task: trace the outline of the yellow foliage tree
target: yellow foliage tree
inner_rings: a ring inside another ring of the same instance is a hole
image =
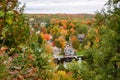
[[[72,74],[68,74],[64,71],[57,71],[59,72],[52,74],[55,75],[52,80],[75,80],[72,78]]]
[[[67,20],[61,20],[62,27],[63,26],[66,30],[67,26]]]
[[[76,26],[72,23],[70,23],[71,28],[72,27],[74,27]]]
[[[57,39],[60,43],[62,46],[62,48],[64,48],[66,44],[66,41],[63,36],[58,37]]]
[[[47,44],[45,46],[46,53],[48,54],[52,54],[52,46],[53,45]]]
[[[65,37],[68,33],[68,31],[63,29],[63,30],[60,31],[61,36]]]

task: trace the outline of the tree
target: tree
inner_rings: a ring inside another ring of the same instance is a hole
[[[16,12],[18,12],[12,9],[15,9],[16,8],[18,1],[19,0],[0,0],[0,15],[1,13],[0,18],[0,35],[3,28],[6,24],[6,22],[10,23],[11,19],[10,21],[10,17],[8,22],[6,19],[8,18],[6,18],[7,16],[7,12],[12,10],[13,11]]]
[[[26,43],[26,40],[28,43],[29,39],[28,41],[29,37],[29,27],[27,22],[25,22],[25,18],[23,14],[23,11],[25,6],[24,6],[20,8],[19,8],[18,4],[18,0],[4,0],[6,1],[1,1],[2,6],[1,9],[0,13],[4,14],[2,16],[1,14],[1,19],[2,19],[1,23],[2,23],[0,26],[1,29],[0,30],[1,30],[0,35],[0,42],[1,46],[4,45],[8,46],[9,47],[16,47],[21,43]]]
[[[74,40],[72,42],[72,47],[77,50],[79,49],[80,45],[79,41],[78,40],[78,39]]]
[[[120,63],[119,65],[120,61],[120,35],[120,3],[119,5],[120,1],[118,0],[109,0],[106,4],[106,5],[108,8],[105,12],[104,9],[100,12],[96,14],[96,20],[95,24],[93,28],[100,29],[96,32],[98,33],[92,36],[95,37],[96,37],[100,40],[96,42],[96,38],[91,39],[93,43],[90,48],[86,50],[84,54],[85,54],[86,59],[85,61],[87,62],[86,67],[88,69],[84,71],[89,71],[88,73],[83,75],[82,77],[86,79],[99,80],[119,80],[120,78],[120,67],[119,69]],[[97,45],[99,45],[99,47],[94,47]],[[84,73],[83,69],[81,73]],[[95,30],[91,31],[94,32],[94,31]],[[100,35],[98,36],[96,35]],[[88,76],[89,74],[89,78]],[[92,76],[93,75],[95,76]]]
[[[120,67],[119,69],[120,63],[119,65],[120,61],[119,59],[120,51],[120,36],[117,35],[120,35],[120,0],[109,0],[107,4],[105,4],[109,7],[108,10],[108,14],[106,14],[107,18],[107,25],[109,30],[110,28],[113,37],[110,42],[112,45],[111,45],[114,50],[110,52],[112,53],[111,58],[111,62],[114,68],[113,69],[114,73],[113,77],[116,79],[120,79],[119,73],[120,75],[119,71],[120,73]]]
[[[44,50],[42,50],[40,49],[41,45],[39,45],[37,41],[38,37],[38,36],[34,34],[30,35],[29,25],[23,13],[24,9],[24,6],[21,8],[18,7],[18,0],[0,0],[0,32],[1,30],[0,35],[0,79],[6,80],[13,79],[18,79],[22,80],[27,79],[34,79],[38,78],[42,80],[46,80],[48,75],[46,71],[46,67],[48,63],[48,57],[44,57],[42,56],[45,52],[44,42],[42,41],[43,42],[42,47]],[[41,43],[40,40],[39,43]],[[1,6],[2,4],[2,8]],[[34,74],[34,78],[33,76]],[[1,24],[2,23],[4,24]],[[33,38],[30,38],[31,37]]]

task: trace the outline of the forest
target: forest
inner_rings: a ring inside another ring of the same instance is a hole
[[[107,7],[99,11],[94,14],[25,14],[24,11],[25,5],[19,7],[19,0],[0,0],[0,80],[120,80],[120,24],[120,0],[110,0],[104,5]],[[65,47],[69,47],[73,51],[67,54],[67,48]]]

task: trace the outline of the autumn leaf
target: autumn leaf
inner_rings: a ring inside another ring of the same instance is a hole
[[[62,46],[62,48],[64,48],[66,44],[66,40],[62,37],[64,36],[60,36],[57,40],[59,41]]]
[[[93,29],[95,30],[96,34],[98,34],[98,28]]]
[[[20,80],[24,80],[24,77],[23,76],[19,74],[18,77]]]
[[[99,38],[97,36],[95,40],[97,42],[99,42]]]
[[[34,60],[31,54],[28,54],[28,59],[33,61]]]
[[[9,48],[5,47],[1,47],[0,50],[1,53],[7,50]]]
[[[50,35],[48,34],[44,34],[44,39],[46,40],[50,40]]]
[[[71,41],[75,41],[77,38],[74,36],[72,36],[71,39]]]
[[[74,27],[76,26],[72,23],[70,23],[71,28],[72,27]]]

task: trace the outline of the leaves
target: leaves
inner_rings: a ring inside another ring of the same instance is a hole
[[[3,17],[4,17],[4,12],[2,11],[0,11],[0,18]]]
[[[72,41],[72,45],[74,49],[78,50],[80,46],[80,44],[78,40],[79,39],[76,39]]]
[[[58,41],[59,46],[60,45],[61,45],[61,48],[64,48],[66,44],[66,42],[63,36],[61,36],[57,38],[56,41]],[[57,45],[57,44],[56,43],[56,45]],[[60,43],[60,44],[59,44],[59,43]]]
[[[39,18],[35,18],[36,20],[35,25],[33,26],[35,30],[31,30],[32,34],[30,34],[30,30],[29,25],[26,18],[22,13],[23,8],[17,11],[16,12],[15,7],[17,10],[17,0],[12,0],[13,2],[9,0],[6,1],[11,4],[7,6],[6,4],[7,8],[5,12],[3,12],[5,6],[0,12],[1,24],[3,21],[2,17],[5,17],[5,23],[3,30],[1,27],[0,41],[0,79],[16,79],[25,80],[23,79],[33,80],[37,79],[44,80],[78,80],[82,79],[87,80],[118,80],[120,72],[119,73],[120,60],[119,56],[120,52],[120,47],[119,43],[120,39],[119,34],[119,21],[120,23],[119,16],[119,9],[112,7],[115,9],[108,14],[97,14],[96,18],[96,22],[94,24],[93,20],[81,18],[80,19],[75,17],[71,19],[69,15],[70,20],[67,19],[65,15],[64,17],[60,16],[59,16],[58,20],[56,15],[52,16],[53,17],[46,18],[46,15],[40,16],[40,20]],[[83,55],[85,59],[79,62],[74,61],[70,63],[67,64],[67,69],[65,69],[63,65],[58,67],[60,67],[60,71],[55,70],[56,64],[54,64],[52,60],[53,60],[52,55],[52,47],[54,47],[50,44],[52,43],[63,50],[67,42],[70,43],[75,50],[78,51],[77,55]],[[85,39],[83,42],[79,43],[77,36],[79,34],[85,34]],[[49,26],[40,28],[37,22],[44,22],[42,21],[48,22]],[[39,28],[41,29],[40,36],[36,35],[35,33]],[[118,4],[118,0],[113,1],[114,4]],[[49,40],[54,41],[53,42],[47,43],[46,39],[47,40]],[[54,38],[51,40],[50,35]]]

